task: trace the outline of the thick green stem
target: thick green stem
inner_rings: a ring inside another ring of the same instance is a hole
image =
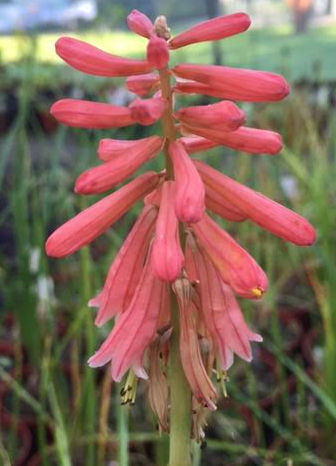
[[[173,292],[171,292],[172,304],[172,320],[173,330],[171,339],[170,354],[169,379],[170,393],[170,437],[169,460],[169,466],[191,466],[191,441],[190,437],[191,431],[191,392],[183,370],[179,349],[179,311],[177,301]],[[173,111],[172,91],[170,83],[170,71],[166,68],[160,71],[161,88],[163,97],[167,99],[168,104],[165,112],[162,118],[164,136],[166,140],[164,151],[166,159],[167,178],[174,179],[174,174],[173,165],[169,153],[169,143],[176,141],[176,131],[174,122]],[[182,245],[183,243],[183,231],[180,235]]]
[[[191,458],[190,454],[191,448],[191,418],[192,414],[191,409],[191,392],[183,370],[179,350],[179,314],[178,305],[175,297],[172,292],[172,317],[173,331],[171,339],[170,354],[170,368],[169,372],[170,394],[170,449],[169,466],[191,466]]]

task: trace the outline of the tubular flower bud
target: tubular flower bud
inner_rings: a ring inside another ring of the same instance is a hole
[[[129,91],[132,92],[141,97],[148,94],[156,88],[159,82],[159,76],[152,73],[145,74],[136,76],[131,76],[126,79],[126,86]]]
[[[184,46],[201,42],[217,40],[223,39],[245,31],[248,29],[251,23],[249,16],[243,13],[235,13],[237,14],[226,15],[205,21],[179,34],[170,40],[168,44],[171,49],[177,49]]]
[[[237,130],[241,125],[245,123],[246,119],[244,112],[232,102],[228,101],[224,101],[204,106],[197,106],[182,108],[176,113],[176,117],[183,123],[193,126],[204,126],[208,127],[217,126],[221,131],[228,132]]]
[[[149,255],[142,273],[138,286],[131,302],[127,309],[119,318],[109,336],[96,353],[90,358],[88,362],[91,367],[100,367],[112,360],[112,379],[119,382],[125,373],[132,365],[138,377],[147,378],[147,374],[142,366],[142,357],[145,350],[152,341],[155,336],[161,308],[161,301],[163,297],[163,288],[167,285],[157,279],[153,273],[151,259]]]
[[[49,256],[56,257],[63,257],[71,254],[92,241],[99,236],[115,222],[136,202],[155,187],[159,180],[159,175],[153,172],[148,172],[140,176],[118,190],[89,207],[58,228],[48,239],[46,245],[46,252]]]
[[[130,30],[141,36],[149,39],[153,31],[153,24],[149,18],[144,14],[134,9],[127,17],[127,24]]]
[[[125,107],[110,105],[111,104],[92,102],[83,100],[67,99],[62,99],[51,106],[50,113],[61,123],[68,126],[87,128],[91,128],[104,129],[128,126],[134,124],[136,120],[134,118],[130,109]]]
[[[174,168],[176,193],[175,194],[175,210],[177,218],[181,221],[189,223],[190,222],[198,222],[203,216],[205,209],[205,202],[204,204],[205,193],[203,183],[192,161],[182,145],[179,141],[169,144],[169,153],[172,159]]]
[[[193,310],[193,305],[191,299],[191,287],[190,283],[187,279],[183,278],[178,280],[172,285],[177,298],[180,312],[180,353],[182,365],[191,390],[197,401],[208,408],[213,411],[217,408],[214,403],[217,397],[217,394],[205,369],[202,358],[199,345],[198,337],[195,324],[195,313]]]
[[[202,152],[213,148],[219,145],[219,144],[201,137],[195,136],[187,136],[180,138],[180,140],[181,141],[189,155],[190,154],[194,154],[192,153]]]
[[[160,279],[166,281],[175,281],[180,274],[182,269],[184,259],[179,240],[178,223],[174,209],[174,193],[176,189],[175,183],[171,181],[167,181],[162,186],[160,210],[155,229],[155,239],[154,239],[152,256],[154,273]]]
[[[209,185],[205,185],[205,191],[206,195],[205,200],[206,208],[210,210],[216,214],[227,220],[235,222],[240,222],[246,220],[248,217],[233,205],[229,202],[219,193]]]
[[[169,53],[168,46],[166,40],[154,34],[151,36],[147,46],[147,60],[150,65],[154,68],[159,70],[166,67],[169,60]]]
[[[163,140],[157,136],[152,136],[144,144],[136,146],[136,150],[126,152],[101,165],[88,170],[81,174],[77,179],[75,185],[75,192],[83,194],[95,194],[105,192],[124,180],[132,174],[142,165],[150,159],[156,156],[163,146]]]
[[[154,227],[154,223],[157,216],[157,210],[155,207],[145,206],[114,260],[110,269],[102,291],[94,298],[89,301],[89,306],[95,307],[99,307],[95,323],[99,327],[103,325],[112,317],[125,311],[129,305],[139,281],[143,268],[144,260],[146,256]]]
[[[286,97],[289,92],[289,87],[285,80],[282,76],[273,73],[258,71],[232,68],[223,66],[207,65],[179,64],[172,70],[175,75],[181,78],[193,80],[222,91],[224,96],[229,99],[253,102],[268,101],[277,101]]]
[[[267,278],[264,272],[252,257],[227,233],[223,230],[208,216],[204,215],[201,221],[191,226],[198,243],[203,248],[218,270],[224,282],[231,286],[235,293],[243,297],[252,299],[261,297],[267,288]]]
[[[97,154],[99,159],[103,161],[109,161],[115,158],[119,157],[127,152],[132,152],[135,158],[140,153],[148,149],[152,145],[154,140],[156,140],[157,136],[151,136],[142,139],[134,140],[102,139],[99,143]]]
[[[291,242],[299,246],[304,246],[311,245],[315,240],[316,234],[314,229],[308,221],[296,213],[255,191],[235,181],[229,177],[220,173],[206,164],[198,160],[193,160],[205,184],[218,193],[219,196],[234,207],[238,209],[250,219],[258,225],[283,239]]]
[[[269,154],[274,155],[280,152],[282,148],[282,139],[280,135],[272,131],[245,127],[241,127],[235,131],[229,132],[223,132],[216,128],[210,128],[191,126],[188,125],[184,127],[192,133],[197,135],[203,137],[230,148],[234,150],[238,150],[254,154]]]
[[[97,76],[112,77],[123,77],[151,72],[152,67],[148,62],[119,57],[105,52],[96,47],[74,38],[66,37],[62,37],[55,43],[56,52],[68,65],[84,73]]]
[[[167,102],[165,98],[159,97],[152,97],[154,98],[144,100],[137,98],[130,104],[129,108],[131,112],[132,117],[134,121],[142,125],[147,126],[152,124],[158,120],[162,115],[166,107]]]

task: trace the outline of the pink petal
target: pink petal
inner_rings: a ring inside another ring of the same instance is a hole
[[[108,321],[112,316],[123,313],[127,308],[133,296],[143,269],[144,260],[146,256],[152,233],[157,215],[157,209],[149,206],[145,206],[114,260],[109,271],[104,287],[97,297],[93,298],[89,303],[90,306],[98,306],[99,310],[96,317],[95,324],[100,327]]]
[[[55,43],[56,52],[67,64],[74,68],[87,74],[109,77],[123,77],[131,75],[142,74],[151,71],[151,66],[148,62],[119,57],[105,52],[96,47],[74,38],[66,37],[62,37]]]
[[[245,123],[246,119],[244,112],[232,102],[228,101],[222,101],[214,104],[182,108],[176,112],[176,117],[183,123],[193,126],[202,126],[211,127],[215,125],[222,131],[236,131],[241,125]]]
[[[161,307],[161,302],[163,294],[163,289],[166,285],[155,277],[152,269],[150,255],[142,272],[140,281],[132,300],[128,308],[118,319],[112,331],[109,336],[96,353],[90,358],[88,362],[91,367],[99,367],[104,365],[112,359],[112,378],[119,382],[124,374],[133,364],[139,368],[143,353],[155,336]]]
[[[63,99],[53,104],[49,112],[60,122],[64,125],[85,128],[96,128],[100,129],[120,127],[132,125],[136,122],[129,108],[102,103],[92,102],[83,100],[69,99]]]
[[[243,151],[254,154],[261,154],[263,153],[275,155],[282,149],[282,140],[280,135],[272,131],[245,127],[241,127],[235,131],[229,132],[220,131],[217,127],[213,128],[198,127],[187,125],[181,128],[185,128],[192,133],[205,138],[235,150]]]
[[[218,144],[212,141],[206,139],[202,137],[194,136],[187,136],[180,138],[180,142],[182,142],[186,150],[189,154],[206,151],[215,147],[219,145]]]
[[[238,222],[244,221],[248,218],[246,214],[243,213],[229,202],[219,193],[209,185],[206,185],[205,188],[206,195],[205,200],[206,208],[210,210],[216,214],[229,221]]]
[[[126,79],[126,86],[129,91],[134,93],[140,96],[144,96],[154,90],[158,84],[160,80],[159,76],[152,73],[148,73],[150,74],[146,74],[135,76],[131,76]]]
[[[175,185],[173,181],[168,181],[163,184],[161,196],[161,202],[159,214],[156,224],[155,233],[155,239],[153,244],[152,253],[153,266],[155,275],[160,279],[166,281],[174,281],[180,275],[182,268],[184,259],[179,240],[178,222],[176,216],[174,208],[174,201]]]
[[[158,70],[162,69],[166,67],[169,60],[169,53],[168,46],[166,40],[154,34],[151,36],[147,46],[147,60],[150,65],[154,68],[158,69]]]
[[[177,218],[183,222],[197,222],[201,219],[205,209],[205,205],[204,200],[205,196],[205,192],[203,183],[189,156],[180,142],[178,141],[169,144],[169,153],[172,159],[174,168],[175,182],[176,191],[175,196],[175,210]]]
[[[133,119],[138,123],[142,125],[147,126],[152,124],[158,120],[163,114],[165,110],[167,102],[165,98],[159,97],[154,97],[152,98],[143,100],[138,98],[133,101],[129,106],[130,111]]]
[[[221,308],[222,301],[216,287],[217,283],[213,283],[213,265],[204,252],[194,244],[193,248],[198,278],[198,282],[197,287],[199,291],[201,300],[200,310],[206,327],[210,333],[218,353],[221,363],[222,369],[226,370],[233,364],[233,354],[229,347],[224,335],[218,325],[218,323],[214,316],[215,310]],[[194,240],[191,237],[190,241],[192,245]]]
[[[252,257],[226,232],[219,227],[209,216],[205,214],[199,223],[190,225],[196,236],[198,244],[204,249],[215,265],[225,283],[229,284],[235,292],[243,297],[250,298],[260,298],[267,288],[267,278],[264,272]]]
[[[137,150],[131,150],[124,153],[101,165],[88,170],[83,173],[77,178],[75,186],[75,192],[83,194],[95,194],[105,192],[124,180],[132,174],[142,165],[150,159],[156,156],[163,146],[163,140],[157,136],[152,136],[143,144],[135,146]]]
[[[159,180],[159,175],[153,172],[147,172],[121,188],[117,191],[104,198],[83,211],[57,229],[48,239],[46,243],[46,254],[53,257],[64,257],[76,251],[89,243],[99,236],[115,222],[137,201],[156,186]]]
[[[172,49],[176,49],[191,44],[207,41],[219,40],[245,31],[249,28],[251,21],[247,14],[240,13],[222,16],[202,22],[199,24],[176,36],[169,41],[169,47]]]
[[[153,25],[150,19],[144,14],[135,9],[127,16],[127,24],[130,30],[134,31],[136,33],[141,36],[149,39],[153,31]]]
[[[299,246],[305,246],[310,245],[315,241],[316,235],[315,230],[308,221],[296,213],[255,191],[239,183],[215,170],[206,164],[198,160],[193,160],[202,177],[203,181],[215,191],[224,199],[242,212],[250,219],[262,227],[283,239],[291,242]]]
[[[173,70],[174,74],[179,77],[196,81],[202,84],[213,87],[222,91],[225,98],[232,100],[238,100],[254,102],[263,101],[276,101],[285,98],[289,92],[289,87],[285,80],[282,76],[273,73],[211,65],[178,64]]]
[[[195,311],[193,311],[193,306],[190,298],[191,286],[187,279],[181,279],[174,282],[174,289],[178,302],[180,314],[180,353],[183,369],[193,394],[198,402],[200,402],[214,412],[216,408],[214,402],[217,398],[217,394],[205,369],[202,359],[199,346],[199,341],[194,320]]]

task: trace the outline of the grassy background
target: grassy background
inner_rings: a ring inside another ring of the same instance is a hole
[[[49,104],[47,97],[40,92],[40,84],[54,86],[60,79],[62,84],[56,91],[61,97],[66,82],[76,87],[83,85],[94,97],[105,99],[106,95],[90,78],[82,80],[58,64],[53,51],[54,35],[43,35],[30,41],[23,37],[0,38],[3,72],[20,82],[16,115],[1,139],[0,175],[1,213],[0,271],[2,302],[0,337],[0,395],[1,405],[0,464],[15,465],[23,449],[23,439],[31,438],[30,454],[35,456],[28,465],[104,465],[116,460],[122,466],[147,464],[165,465],[167,456],[167,437],[159,437],[145,399],[145,384],[140,385],[136,406],[120,407],[119,386],[112,384],[108,370],[91,370],[85,362],[108,332],[108,328],[97,329],[93,327],[94,311],[86,306],[87,301],[102,285],[109,265],[140,209],[140,204],[91,246],[64,260],[48,260],[44,254],[44,241],[54,228],[97,199],[77,196],[72,192],[75,177],[89,166],[97,165],[96,148],[101,137],[134,138],[145,136],[147,130],[139,128],[95,132],[58,127],[48,133],[31,105]],[[336,378],[334,368],[336,355],[335,218],[336,137],[334,108],[309,90],[296,89],[285,102],[271,105],[245,105],[249,125],[278,130],[286,141],[282,153],[275,157],[240,154],[221,148],[200,156],[213,166],[306,216],[317,228],[318,242],[311,248],[299,248],[285,243],[248,222],[236,225],[222,223],[261,264],[269,276],[270,290],[260,303],[242,302],[246,317],[254,329],[264,336],[264,344],[254,346],[254,360],[251,365],[238,360],[230,371],[227,386],[229,398],[221,400],[217,412],[209,418],[207,433],[208,448],[202,451],[195,445],[194,464],[271,465],[334,465],[334,430],[336,418]],[[318,78],[322,83],[335,78],[334,43],[336,32],[332,27],[292,38],[287,30],[257,31],[228,40],[222,45],[226,64],[285,72],[291,82],[297,77]],[[124,33],[103,35],[89,32],[82,38],[115,53],[137,55],[142,52],[144,42]],[[194,46],[177,53],[178,60],[211,62],[209,45]],[[162,156],[144,168],[162,168]],[[19,63],[9,63],[23,55],[26,59]],[[147,129],[152,132],[161,131],[158,127]]]

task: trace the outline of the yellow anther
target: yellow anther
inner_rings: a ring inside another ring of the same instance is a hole
[[[263,293],[263,291],[259,288],[254,288],[251,290],[253,295],[254,295],[254,297],[258,298],[262,297]]]
[[[127,377],[126,382],[123,388],[120,393],[122,401],[122,404],[126,404],[129,403],[134,404],[136,395],[138,380],[133,370],[130,370]]]

